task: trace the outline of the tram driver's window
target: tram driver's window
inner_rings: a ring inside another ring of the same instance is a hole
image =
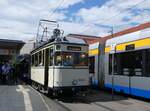
[[[63,65],[66,66],[73,66],[74,64],[74,57],[73,53],[65,52],[63,54]]]
[[[56,52],[55,57],[55,65],[57,66],[61,66],[62,64],[62,56],[60,52]]]

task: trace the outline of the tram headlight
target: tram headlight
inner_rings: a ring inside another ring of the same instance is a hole
[[[81,57],[84,58],[87,56],[85,54],[81,54]]]

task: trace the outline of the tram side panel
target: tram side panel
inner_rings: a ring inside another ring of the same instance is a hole
[[[105,44],[98,44],[96,47],[98,48],[94,49],[93,49],[89,51],[89,55],[90,55],[89,59],[90,65],[94,65],[93,67],[89,67],[91,68],[90,70],[91,80],[92,78],[91,82],[92,82],[91,84],[97,87],[103,88],[104,82],[104,70],[105,66],[104,68],[105,59],[104,61],[105,54],[104,50]],[[91,62],[91,59],[95,59],[93,60]]]
[[[44,85],[44,78],[45,76],[44,71],[44,67],[32,67],[31,70],[31,80],[42,85]]]
[[[95,44],[91,44],[89,47],[89,67],[90,79],[90,83],[93,87],[94,86],[98,87],[98,82],[99,84],[98,79],[98,54],[99,48],[98,50],[99,43],[93,43]]]
[[[89,84],[89,73],[87,68],[87,70],[83,69],[69,69],[57,68],[55,69],[49,69],[49,85],[48,83],[49,88],[58,87],[62,88],[67,87],[71,87],[82,86],[80,87],[84,86],[88,86]]]
[[[89,57],[94,59],[94,68],[92,72],[90,72],[91,78],[92,82],[91,80],[92,83],[91,84],[95,86],[98,86],[98,55],[93,55]],[[93,64],[93,63],[92,62],[92,64]]]
[[[65,69],[61,70],[62,78],[62,86],[72,86],[70,87],[78,86],[82,86],[80,87],[84,86],[88,86],[89,84],[89,73],[87,67],[85,71],[85,69]]]

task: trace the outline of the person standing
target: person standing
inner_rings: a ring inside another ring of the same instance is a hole
[[[2,67],[2,82],[5,83],[6,83],[6,79],[7,69],[7,64],[5,62]]]
[[[2,62],[0,62],[0,81],[2,81],[2,66],[3,66]]]

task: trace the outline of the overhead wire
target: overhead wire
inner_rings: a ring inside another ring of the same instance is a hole
[[[57,10],[61,7],[65,0],[62,0],[55,9],[54,9],[50,15],[50,17],[53,16],[54,12],[55,14]]]

